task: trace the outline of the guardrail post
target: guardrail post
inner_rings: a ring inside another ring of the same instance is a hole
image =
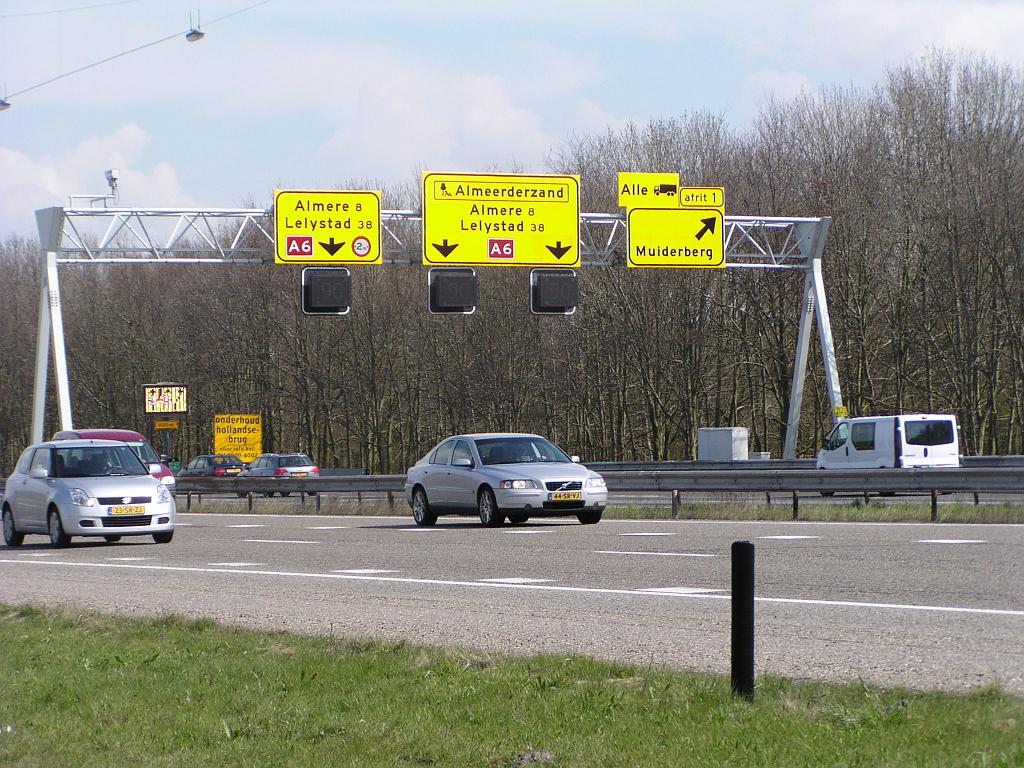
[[[792,520],[797,521],[799,518],[799,490],[793,490],[792,495]]]
[[[930,522],[937,522],[938,491],[932,489],[930,493],[931,497]]]
[[[395,505],[394,492],[389,490],[387,494],[388,503],[390,508],[393,509]]]
[[[304,506],[306,502],[305,496],[306,496],[305,492],[301,490],[299,492],[300,502],[300,506]]]
[[[679,490],[673,490],[671,500],[671,520],[678,520],[678,514],[680,493]]]
[[[191,508],[191,492],[187,492],[189,493],[186,493],[186,512],[190,512]]]
[[[321,493],[317,492],[315,496],[316,501],[315,504],[317,514],[319,514],[321,509]]]
[[[251,512],[253,507],[253,494],[250,492],[246,494],[247,500],[248,511]]]
[[[980,504],[980,497],[979,493],[975,492],[973,495],[974,505],[977,506]]]
[[[733,693],[752,701],[754,694],[754,545],[748,541],[736,541],[731,545],[732,577],[731,613],[731,686]]]
[[[771,494],[770,490],[765,492],[767,506],[771,507],[772,503],[771,498]]]

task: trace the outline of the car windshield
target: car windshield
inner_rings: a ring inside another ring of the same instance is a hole
[[[293,455],[291,456],[282,456],[280,459],[280,466],[285,467],[312,466],[312,461],[308,456],[302,455]]]
[[[125,444],[116,446],[91,446],[57,449],[55,461],[55,476],[67,478],[76,477],[95,477],[117,475],[148,475],[148,471],[133,450]]]
[[[571,458],[547,440],[537,437],[503,437],[478,439],[475,442],[483,465],[526,463],[537,462],[552,462],[569,463]]]
[[[160,463],[160,458],[148,443],[141,441],[132,441],[128,442],[129,446],[144,463]]]

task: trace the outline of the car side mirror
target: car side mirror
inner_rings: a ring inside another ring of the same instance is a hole
[[[44,479],[50,476],[49,470],[40,467],[36,467],[31,469],[29,473],[30,477],[37,479]]]
[[[464,467],[468,468],[472,468],[474,465],[472,460],[467,458],[457,458],[452,461],[452,466]]]
[[[162,471],[162,467],[160,463],[150,463],[147,465],[149,474],[156,474]]]
[[[580,457],[577,455],[573,455],[569,457],[572,463],[580,463]]]

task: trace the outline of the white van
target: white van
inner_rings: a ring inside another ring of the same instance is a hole
[[[818,469],[889,468],[910,467],[957,467],[961,465],[957,419],[953,415],[915,414],[907,415],[850,418],[840,420],[826,439],[815,463]]]

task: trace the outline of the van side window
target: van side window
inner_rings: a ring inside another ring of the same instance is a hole
[[[449,464],[455,444],[453,439],[442,444],[435,452],[430,461],[431,464]]]
[[[851,441],[855,449],[863,451],[875,449],[875,422],[869,422],[867,423],[858,423],[853,425],[851,431]]]
[[[904,439],[907,444],[922,446],[934,446],[954,443],[954,428],[951,420],[930,420],[928,421],[908,421],[904,423]]]

